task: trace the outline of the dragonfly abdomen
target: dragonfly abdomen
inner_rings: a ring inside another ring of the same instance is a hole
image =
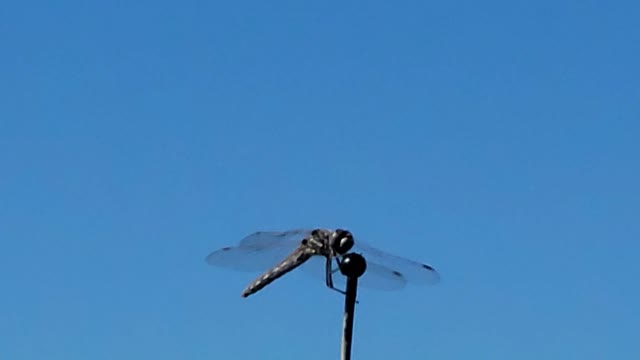
[[[315,251],[306,247],[300,247],[290,254],[287,258],[271,269],[264,273],[253,281],[242,293],[242,297],[247,297],[263,288],[269,284],[302,264],[315,254]]]

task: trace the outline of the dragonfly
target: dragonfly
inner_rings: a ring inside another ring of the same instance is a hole
[[[380,290],[400,290],[408,284],[425,285],[434,285],[440,281],[440,274],[432,266],[391,254],[359,240],[355,241],[351,231],[341,229],[313,228],[315,229],[298,229],[283,231],[258,231],[243,238],[237,245],[224,247],[209,254],[205,260],[211,266],[231,269],[239,271],[262,272],[262,274],[249,284],[240,295],[245,298],[255,293],[292,270],[299,268],[311,275],[324,277],[326,287],[344,294],[344,291],[337,287],[337,283],[344,284],[345,277],[339,272],[343,257],[350,251],[359,253],[366,258],[366,271],[359,280],[360,286]]]

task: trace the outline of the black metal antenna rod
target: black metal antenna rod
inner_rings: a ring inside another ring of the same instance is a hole
[[[343,328],[341,350],[341,360],[351,360],[351,354],[354,316],[357,294],[358,278],[363,275],[366,269],[366,260],[361,255],[352,253],[344,256],[340,265],[340,270],[343,275],[347,277],[345,300],[345,307],[343,319]]]

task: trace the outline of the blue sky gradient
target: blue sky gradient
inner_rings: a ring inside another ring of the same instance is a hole
[[[157,2],[9,1],[0,9],[0,244],[0,358],[13,360],[212,359],[325,359],[338,358],[343,300],[311,277],[293,272],[246,300],[239,293],[256,275],[211,268],[203,260],[212,249],[231,245],[253,231],[315,226],[345,227],[369,244],[434,265],[442,273],[442,283],[434,287],[410,287],[397,293],[361,290],[356,315],[354,354],[355,359],[639,359],[639,309],[640,117],[640,6],[637,2],[551,1],[497,1],[322,3],[236,1],[231,4],[199,1]]]

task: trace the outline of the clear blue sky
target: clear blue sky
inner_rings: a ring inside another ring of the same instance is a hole
[[[442,283],[434,287],[411,287],[399,292],[361,291],[356,316],[354,359],[638,359],[640,324],[640,224],[640,122],[640,6],[637,1],[486,1],[330,3],[239,1],[224,5],[206,1],[156,2],[9,1],[0,9],[0,358],[9,360],[222,359],[337,359],[343,300],[317,280],[294,272],[246,300],[239,293],[255,275],[210,268],[203,259],[211,250],[232,244],[253,231],[312,226],[346,227],[371,244],[434,265],[442,274]]]

